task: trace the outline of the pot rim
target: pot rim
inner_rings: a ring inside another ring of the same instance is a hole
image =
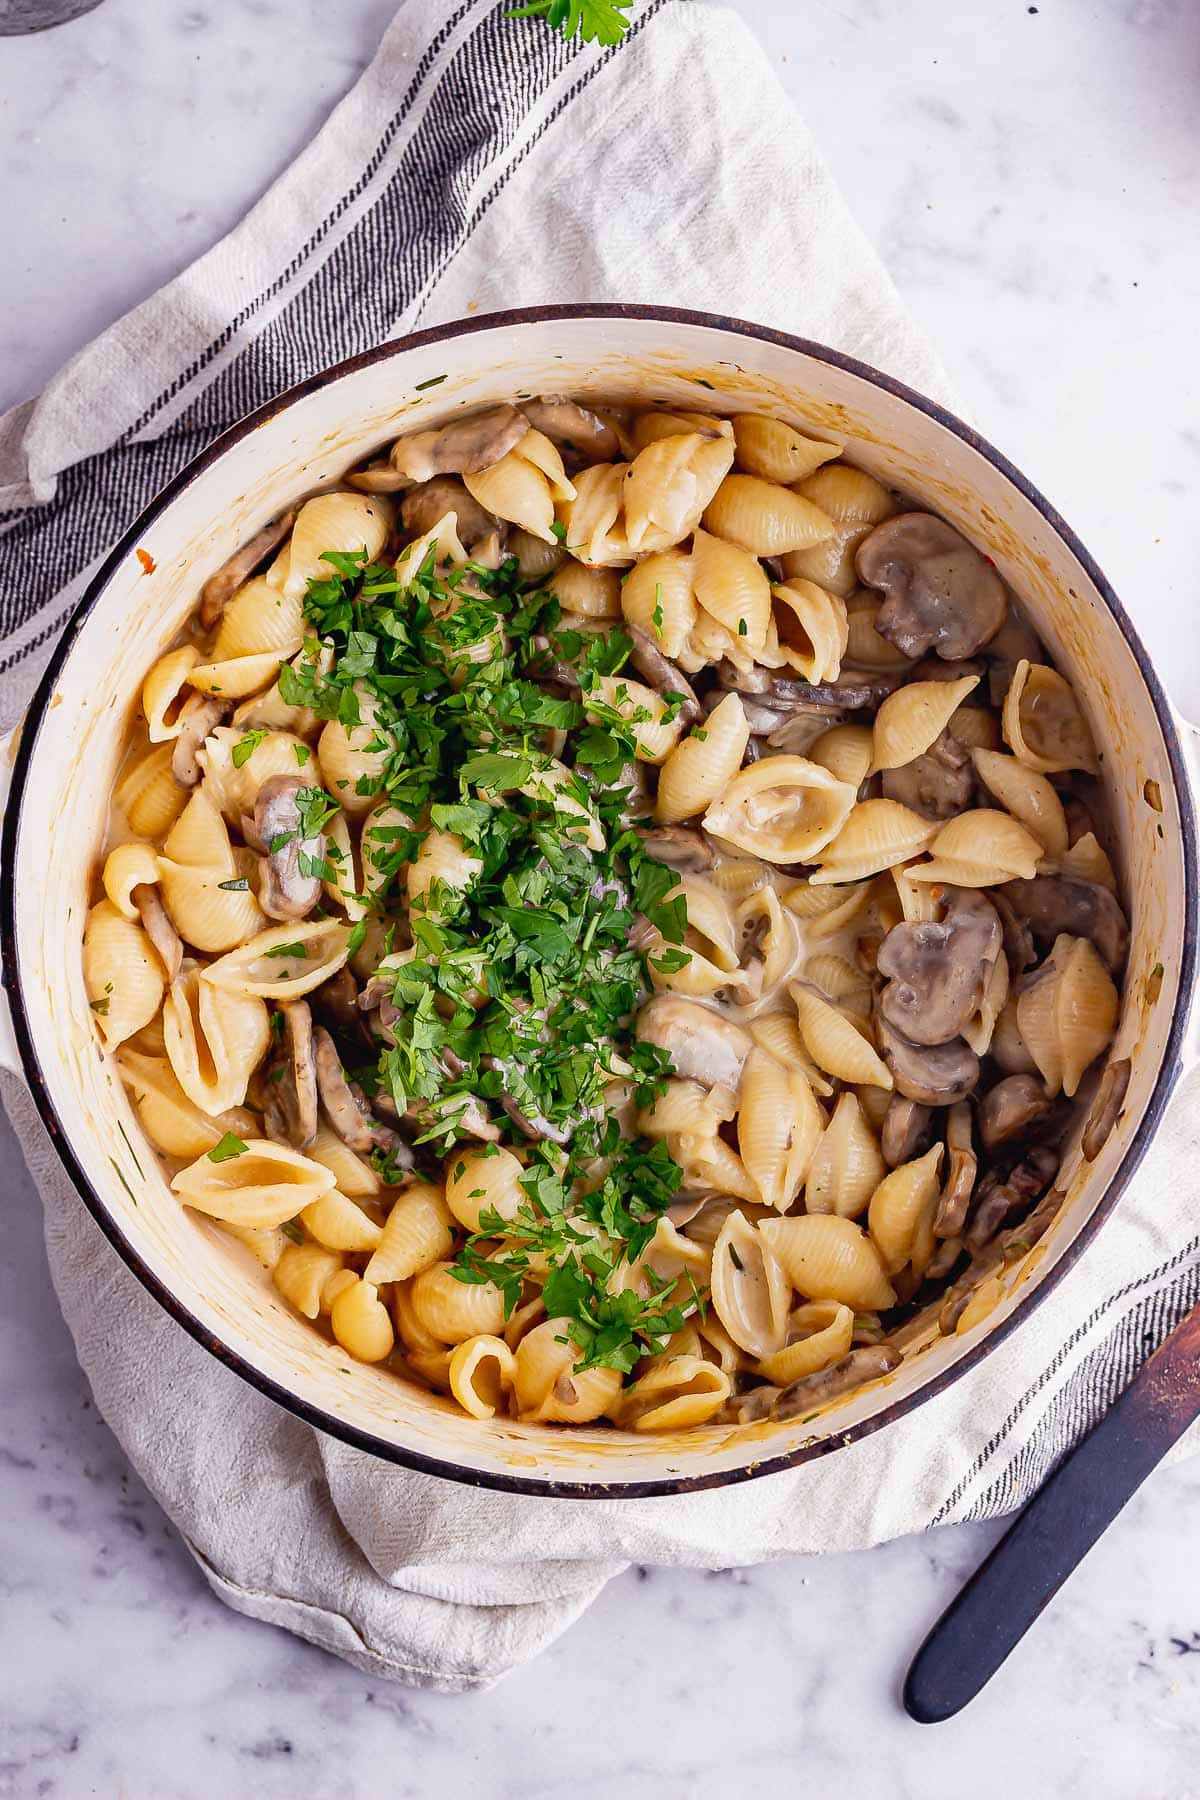
[[[0,981],[7,993],[24,1077],[43,1124],[71,1181],[107,1240],[150,1295],[192,1338],[259,1392],[320,1432],[392,1464],[475,1487],[545,1498],[598,1499],[664,1497],[737,1484],[812,1462],[892,1424],[978,1366],[1052,1290],[1093,1240],[1142,1160],[1181,1070],[1181,1053],[1197,966],[1197,892],[1196,821],[1189,778],[1172,708],[1136,630],[1102,571],[1060,514],[1007,458],[950,410],[862,361],[809,339],[715,313],[670,307],[614,303],[557,305],[495,312],[426,329],[360,352],[298,383],[232,425],[167,483],[120,538],[88,585],[65,627],[27,710],[16,754],[0,840]],[[100,599],[117,568],[157,519],[198,475],[262,425],[306,396],[343,377],[417,348],[496,329],[568,321],[644,321],[722,331],[779,346],[842,370],[888,393],[952,433],[994,466],[1041,515],[1090,578],[1130,648],[1153,704],[1166,749],[1181,822],[1185,900],[1180,980],[1164,1054],[1144,1115],[1103,1195],[1047,1276],[1032,1285],[1013,1310],[952,1366],[871,1417],[818,1441],[729,1470],[625,1482],[547,1480],[474,1469],[387,1442],[301,1398],[260,1371],[203,1325],[143,1261],[84,1174],[56,1110],[26,1014],[16,942],[15,881],[17,851],[28,780],[53,690],[83,622]]]

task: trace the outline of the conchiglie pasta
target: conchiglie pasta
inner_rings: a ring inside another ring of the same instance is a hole
[[[591,851],[603,850],[605,842],[603,829],[596,816],[573,789],[582,785],[576,773],[557,760],[551,758],[546,765],[535,770],[518,790],[527,797],[551,809],[559,819],[565,832],[573,841]]]
[[[693,570],[694,596],[700,607],[727,632],[734,645],[741,643],[745,650],[753,654],[763,647],[771,617],[771,590],[767,577],[756,557],[740,547],[697,528],[693,536]]]
[[[486,469],[462,476],[468,491],[488,511],[521,527],[534,537],[549,543],[556,541],[553,529],[556,501],[570,501],[576,497],[576,487],[566,475],[559,451],[543,433],[531,429],[506,455]]]
[[[414,1181],[398,1194],[384,1223],[381,1237],[366,1267],[366,1278],[374,1284],[407,1281],[440,1263],[451,1254],[453,1243],[453,1222],[443,1194],[437,1187],[427,1181]]]
[[[666,549],[694,530],[733,462],[733,443],[731,437],[710,438],[697,432],[660,439],[639,452],[625,474],[623,493],[626,542],[635,553]]]
[[[655,988],[698,997],[713,994],[729,985],[739,965],[733,915],[725,897],[697,879],[682,877],[679,889],[686,901],[688,922],[680,950],[689,957],[680,969],[662,967],[662,951],[666,947],[659,935],[649,959],[650,976]]]
[[[813,743],[808,752],[808,759],[827,769],[840,781],[847,783],[857,789],[869,774],[873,755],[873,744],[871,728],[860,725],[847,724],[836,726],[825,732]]]
[[[534,1327],[522,1337],[515,1354],[514,1389],[518,1415],[523,1420],[568,1423],[585,1423],[611,1413],[620,1399],[622,1383],[618,1371],[599,1367],[580,1372],[575,1366],[582,1356],[569,1335],[569,1320],[553,1317]]]
[[[266,1229],[289,1220],[334,1186],[331,1173],[296,1150],[267,1139],[249,1139],[243,1151],[215,1163],[208,1153],[177,1173],[170,1184],[186,1205],[218,1219]]]
[[[256,859],[243,853],[245,867],[223,868],[203,869],[159,857],[158,868],[165,908],[180,937],[195,949],[208,953],[228,951],[252,937],[269,924],[249,884]]]
[[[644,557],[625,578],[620,587],[620,609],[626,621],[646,632],[669,659],[681,660],[687,651],[697,614],[693,585],[693,564],[691,556],[676,549]]]
[[[545,585],[547,591],[557,599],[564,612],[599,619],[616,619],[622,615],[622,589],[619,577],[613,569],[593,568],[568,557],[550,576]]]
[[[778,1012],[767,1011],[749,1020],[748,1028],[754,1042],[785,1067],[797,1069],[803,1075],[815,1095],[823,1099],[829,1098],[833,1092],[832,1082],[810,1059],[799,1030],[796,1016]]]
[[[795,917],[785,910],[774,887],[764,886],[755,890],[736,907],[734,918],[738,932],[753,948],[747,953],[762,966],[761,1000],[750,1002],[756,1008],[776,1004],[775,996],[786,981],[795,973],[802,954],[801,932]]]
[[[181,727],[181,710],[190,692],[187,679],[190,672],[200,660],[200,653],[194,644],[185,644],[167,653],[156,662],[145,679],[142,690],[142,708],[147,724],[149,740],[153,745],[171,741],[178,737]]]
[[[331,564],[323,559],[326,552],[354,553],[365,552],[367,562],[375,560],[382,551],[392,526],[391,507],[384,497],[337,491],[316,496],[301,506],[284,554],[282,591],[288,599],[303,599],[310,580],[327,578],[334,572]]]
[[[711,1302],[718,1319],[735,1345],[760,1360],[784,1347],[790,1284],[761,1227],[753,1225],[739,1209],[730,1212],[714,1245],[711,1284]]]
[[[855,1316],[851,1308],[837,1301],[822,1300],[806,1303],[792,1312],[788,1320],[787,1342],[782,1350],[759,1361],[758,1373],[779,1386],[785,1386],[837,1363],[850,1351]]]
[[[848,622],[844,601],[809,581],[797,578],[771,588],[771,618],[773,637],[783,662],[807,681],[816,683],[836,681],[848,642]]]
[[[333,798],[350,814],[366,813],[374,805],[394,746],[389,732],[379,723],[379,700],[360,682],[355,682],[353,691],[357,702],[360,723],[348,727],[336,719],[325,725],[318,743],[318,755],[325,785]]]
[[[908,764],[929,750],[941,734],[959,705],[978,684],[979,676],[971,675],[952,682],[911,682],[903,685],[881,703],[873,728],[873,769],[878,770],[894,769]]]
[[[500,1291],[492,1282],[464,1283],[454,1278],[450,1262],[440,1261],[416,1274],[409,1291],[413,1311],[419,1323],[436,1339],[446,1344],[457,1344],[474,1335],[500,1333],[504,1323],[504,1304]]]
[[[962,747],[970,750],[979,749],[998,750],[1002,741],[1000,723],[992,712],[981,706],[966,704],[957,708],[949,723],[948,731]]]
[[[938,1174],[944,1147],[936,1143],[923,1157],[897,1166],[887,1174],[872,1195],[868,1211],[868,1230],[889,1275],[893,1275],[912,1260],[924,1227],[931,1223],[939,1201]]]
[[[1010,972],[1006,956],[1002,950],[995,960],[977,1011],[963,1028],[962,1035],[969,1046],[979,1056],[985,1055],[991,1046],[997,1023],[1008,1000],[1010,981]]]
[[[246,735],[241,729],[218,727],[206,740],[198,756],[206,776],[201,792],[234,825],[252,814],[260,787],[273,776],[302,774],[317,784],[322,780],[309,748],[299,736],[288,730],[268,730],[265,736],[250,739],[248,747],[244,742]],[[196,852],[184,854],[170,838],[164,847],[168,857],[211,867],[212,858]]]
[[[455,1220],[469,1232],[481,1230],[481,1215],[486,1212],[497,1214],[504,1221],[511,1221],[527,1198],[520,1184],[524,1169],[517,1157],[508,1149],[494,1144],[485,1148],[455,1151],[445,1165],[445,1202]]]
[[[406,874],[406,890],[410,906],[419,912],[437,912],[440,898],[465,893],[478,877],[483,866],[480,858],[468,850],[462,839],[449,832],[431,829],[422,840],[416,859],[409,864]]]
[[[738,770],[749,739],[749,727],[740,698],[732,692],[717,705],[702,726],[693,731],[668,756],[661,768],[654,816],[659,824],[668,824],[699,815],[721,794]]]
[[[142,842],[130,842],[116,846],[108,855],[103,866],[102,881],[106,896],[123,918],[136,922],[140,914],[132,896],[137,886],[158,884],[158,870],[155,852],[151,846]]]
[[[213,662],[270,653],[285,661],[298,653],[304,643],[305,625],[301,596],[283,594],[263,577],[255,577],[238,590],[225,607],[213,646],[212,657]]]
[[[558,520],[565,533],[565,541],[571,553],[584,562],[597,567],[616,567],[632,563],[635,556],[627,541],[622,513],[625,480],[630,464],[599,464],[580,471],[574,479],[574,496],[558,504]],[[557,539],[552,532],[550,540],[557,550]]]
[[[823,850],[820,866],[809,879],[812,886],[856,881],[908,860],[927,848],[936,835],[938,826],[900,803],[884,798],[872,798],[854,805],[841,829]]]
[[[1108,889],[1112,894],[1117,894],[1117,882],[1112,863],[1093,832],[1088,832],[1079,837],[1055,860],[1059,872],[1094,882]]]
[[[664,439],[689,434],[697,434],[712,439],[733,437],[734,427],[730,421],[700,411],[684,410],[654,410],[639,414],[633,424],[631,438],[636,452]]]
[[[825,463],[834,460],[842,453],[839,446],[810,438],[786,423],[763,415],[744,414],[733,420],[737,463],[747,473],[781,485],[789,485],[802,481]]]
[[[114,792],[115,803],[125,817],[131,831],[146,839],[158,839],[167,831],[183,809],[188,797],[188,790],[176,780],[172,768],[173,745],[165,743],[132,763],[121,775]]]
[[[815,544],[832,534],[833,522],[815,505],[790,489],[751,475],[733,474],[725,478],[704,515],[704,526],[708,531],[759,556],[776,556]]]
[[[301,1215],[302,1222],[315,1240],[330,1250],[357,1254],[373,1251],[380,1242],[381,1228],[360,1206],[334,1188],[304,1209]]]
[[[242,699],[255,694],[268,687],[277,676],[281,659],[271,651],[227,660],[197,664],[190,670],[187,678],[190,685],[201,693],[226,699]]]
[[[1094,741],[1071,685],[1055,670],[1043,664],[1033,664],[1024,659],[1018,663],[1005,698],[1002,717],[1003,738],[1017,757],[1035,771],[1045,774],[1079,769],[1094,773],[1098,767]]]
[[[842,1217],[856,1218],[866,1211],[870,1198],[887,1172],[875,1133],[871,1128],[856,1093],[845,1092],[838,1096],[837,1104],[812,1157],[805,1186],[805,1208],[811,1214],[832,1213]]]
[[[125,918],[107,898],[89,909],[83,935],[83,983],[106,1049],[112,1050],[146,1025],[157,1013],[164,993],[165,975],[161,961],[142,927]]]
[[[714,1418],[731,1392],[731,1377],[716,1364],[699,1355],[673,1355],[655,1359],[638,1377],[622,1398],[618,1421],[626,1428],[641,1432],[674,1431],[705,1423]]]
[[[206,1153],[229,1131],[243,1139],[255,1133],[254,1115],[239,1106],[213,1117],[199,1108],[186,1095],[165,1056],[149,1055],[125,1044],[117,1053],[117,1064],[142,1128],[155,1148],[170,1156],[191,1161]]]
[[[1091,940],[1060,934],[1047,961],[1039,968],[1030,986],[1021,993],[1016,1003],[1016,1022],[1021,1037],[1049,1092],[1074,1095],[1087,1068],[1113,1040],[1119,1011],[1119,994]]]
[[[167,991],[163,1009],[164,1042],[170,1065],[184,1093],[201,1110],[214,1118],[244,1103],[249,1078],[265,1054],[270,1041],[269,1011],[260,997],[221,990],[201,980],[196,965],[186,966]]]
[[[866,880],[841,882],[837,887],[814,885],[811,879],[787,888],[782,897],[784,906],[804,922],[806,935],[810,941],[831,936],[842,930],[865,906],[870,895],[871,883]]]
[[[893,1087],[892,1076],[872,1045],[853,1022],[823,998],[799,983],[791,983],[788,989],[796,1005],[800,1032],[809,1055],[818,1066],[829,1074],[850,1084],[867,1084],[888,1089]]]
[[[855,788],[841,782],[820,766],[798,756],[781,755],[764,759],[745,768],[732,778],[704,815],[704,827],[712,836],[774,864],[810,861],[839,833],[855,803]]]
[[[761,1049],[755,1048],[748,1056],[744,1070],[737,1121],[739,1150],[742,1162],[756,1184],[764,1204],[782,1212],[790,1206],[799,1192],[824,1124],[822,1113],[803,1074],[783,1068]]]
[[[986,808],[976,808],[955,817],[939,829],[929,846],[931,861],[911,867],[908,877],[916,882],[936,882],[976,888],[1034,876],[1042,857],[1042,846],[1034,835],[1009,814]]]
[[[799,494],[820,509],[830,522],[829,532],[817,543],[794,550],[784,557],[783,569],[786,579],[805,578],[846,599],[856,588],[855,552],[872,527],[894,509],[888,492],[870,476],[847,465],[834,464],[823,467],[799,484]]]
[[[346,1266],[342,1257],[318,1243],[290,1243],[283,1249],[272,1270],[272,1279],[275,1286],[288,1302],[305,1317],[315,1321],[322,1312],[328,1312],[332,1303],[331,1285],[337,1292],[336,1278],[344,1273]]]
[[[308,1146],[306,1153],[311,1159],[319,1162],[333,1173],[338,1189],[347,1196],[354,1198],[372,1197],[379,1194],[382,1184],[378,1175],[368,1162],[353,1151],[323,1122],[318,1125],[317,1134],[312,1144]]]
[[[374,1286],[364,1278],[357,1278],[341,1288],[330,1306],[330,1326],[337,1343],[357,1360],[369,1363],[380,1362],[389,1355],[394,1345],[394,1333],[389,1315]]]
[[[678,716],[667,719],[668,703],[649,686],[622,676],[600,676],[591,692],[630,724],[635,742],[637,760],[660,765],[678,742],[684,728],[682,720]],[[595,720],[593,711],[588,714]],[[584,702],[587,707],[589,695]]]
[[[887,1308],[895,1303],[895,1295],[878,1249],[864,1230],[852,1220],[832,1214],[804,1215],[762,1221],[759,1232],[793,1288],[811,1300],[833,1300],[860,1312]]]
[[[233,994],[280,1000],[297,999],[333,976],[344,964],[349,953],[350,926],[332,920],[286,923],[267,929],[202,970],[203,983]]]
[[[1068,831],[1064,808],[1055,789],[1048,779],[1014,757],[987,749],[975,748],[972,753],[972,761],[981,780],[1003,807],[1038,839],[1047,855],[1060,859],[1067,853]]]
[[[514,1353],[501,1337],[481,1333],[459,1344],[450,1358],[448,1376],[450,1390],[458,1404],[473,1418],[490,1419],[502,1408],[515,1380],[516,1360]]]
[[[911,666],[912,660],[878,632],[875,625],[881,605],[864,590],[859,590],[847,600],[848,629],[846,655],[849,662],[856,668],[885,671],[904,670]]]

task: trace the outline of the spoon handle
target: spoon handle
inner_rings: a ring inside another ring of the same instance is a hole
[[[1151,1356],[1110,1409],[1052,1473],[931,1629],[909,1668],[902,1695],[905,1709],[916,1722],[933,1723],[952,1717],[984,1687],[1103,1532],[1200,1412],[1200,1309],[1194,1308]]]

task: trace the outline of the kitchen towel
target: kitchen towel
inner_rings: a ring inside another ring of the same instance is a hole
[[[78,356],[39,398],[0,419],[0,718],[12,724],[96,560],[161,486],[234,419],[324,365],[405,331],[482,310],[568,300],[668,302],[756,319],[837,346],[941,398],[947,379],[846,210],[810,138],[739,19],[700,0],[641,0],[627,42],[613,50],[564,43],[539,24],[506,20],[504,0],[406,0],[372,64],[314,143],[226,241]],[[676,1499],[588,1502],[519,1499],[407,1473],[320,1435],[246,1387],[161,1312],[119,1260],[75,1195],[19,1081],[6,1076],[3,1094],[46,1206],[46,1236],[56,1288],[99,1407],[218,1594],[243,1613],[287,1627],[372,1673],[454,1692],[488,1684],[550,1642],[629,1561],[719,1567],[803,1552],[860,1547],[944,1521],[997,1514],[1018,1504],[1116,1395],[1143,1356],[1200,1295],[1199,1245],[1187,1201],[1200,1144],[1185,1091],[1116,1215],[1050,1298],[982,1364],[907,1420],[814,1465],[740,1487]]]

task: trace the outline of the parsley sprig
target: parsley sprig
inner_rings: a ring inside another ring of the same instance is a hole
[[[616,46],[630,28],[631,22],[627,15],[633,0],[530,0],[529,4],[511,10],[504,15],[508,18],[542,18],[552,30],[559,31],[568,40],[577,36],[584,42],[596,42],[604,46]]]

